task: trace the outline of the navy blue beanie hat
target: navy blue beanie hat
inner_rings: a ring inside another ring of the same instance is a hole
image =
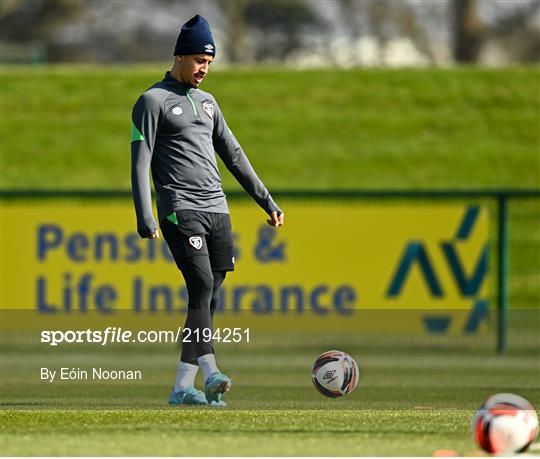
[[[199,15],[196,15],[183,25],[177,40],[174,52],[174,55],[205,54],[215,56],[215,46],[209,25],[206,19]]]

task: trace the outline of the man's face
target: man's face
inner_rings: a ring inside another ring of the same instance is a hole
[[[183,82],[197,88],[208,73],[210,64],[213,60],[212,55],[202,54],[198,54],[194,55],[176,56],[179,64],[180,77]]]

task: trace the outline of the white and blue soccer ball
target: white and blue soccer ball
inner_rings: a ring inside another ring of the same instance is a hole
[[[359,377],[359,369],[357,363],[351,356],[344,352],[337,350],[330,350],[319,356],[314,363],[312,369],[312,381],[317,391],[326,397],[337,398],[351,393],[357,385]]]
[[[497,454],[503,454],[520,453],[526,451],[538,435],[539,424],[537,414],[532,405],[525,399],[517,395],[509,393],[499,393],[488,398],[476,412],[473,418],[472,429],[475,440],[478,446],[488,453]]]

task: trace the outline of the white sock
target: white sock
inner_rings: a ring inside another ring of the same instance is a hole
[[[177,392],[186,388],[189,386],[194,385],[196,375],[199,367],[195,365],[181,361],[178,366],[176,378],[173,390]]]
[[[219,373],[219,370],[216,364],[215,355],[211,353],[210,354],[206,354],[198,358],[198,362],[200,367],[203,372],[204,380],[205,382],[211,374],[215,373]]]

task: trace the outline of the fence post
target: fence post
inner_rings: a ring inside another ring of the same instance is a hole
[[[507,347],[507,310],[508,306],[507,297],[507,284],[508,280],[507,276],[508,268],[508,229],[507,206],[507,196],[504,194],[499,194],[497,199],[498,207],[498,242],[497,246],[498,258],[498,266],[497,281],[498,285],[497,324],[497,351],[500,355],[505,352]]]

